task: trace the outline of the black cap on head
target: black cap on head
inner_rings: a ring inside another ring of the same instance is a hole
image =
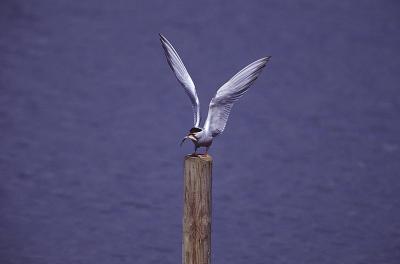
[[[201,129],[196,127],[192,127],[194,128],[191,128],[189,132],[191,133],[195,133],[200,132],[203,130]]]

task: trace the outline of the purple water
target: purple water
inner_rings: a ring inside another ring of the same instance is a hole
[[[181,263],[182,171],[183,156],[193,150],[189,142],[179,149],[179,142],[192,125],[192,115],[189,101],[166,63],[158,38],[160,31],[174,44],[185,63],[197,87],[204,115],[216,89],[247,64],[263,56],[272,55],[272,59],[252,88],[234,107],[224,134],[216,139],[210,151],[214,158],[212,263],[311,263],[344,264],[365,263],[396,264],[400,262],[400,49],[400,4],[395,1],[202,1],[195,3],[172,1],[49,1],[2,0],[0,7],[0,264],[135,263]]]

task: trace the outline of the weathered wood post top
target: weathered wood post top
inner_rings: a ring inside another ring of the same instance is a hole
[[[211,254],[211,229],[212,193],[212,157],[208,155],[186,155],[184,161],[184,201],[183,226],[182,264],[210,264]]]

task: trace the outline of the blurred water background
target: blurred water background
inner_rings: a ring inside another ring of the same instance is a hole
[[[270,63],[251,89],[233,109],[226,131],[214,143],[210,152],[214,158],[212,263],[287,263],[396,264],[400,262],[400,90],[400,22],[398,1],[155,1],[133,1],[1,0],[0,8],[0,262],[5,264],[80,263],[112,264],[127,263],[181,263],[182,157],[193,150],[189,143],[182,148],[177,145],[193,123],[189,101],[167,65],[157,35],[161,31],[176,47],[196,83],[204,116],[209,102],[217,88],[247,64],[263,56],[272,55]]]

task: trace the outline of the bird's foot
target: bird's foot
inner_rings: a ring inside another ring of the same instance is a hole
[[[207,152],[203,153],[199,153],[195,152],[190,155],[191,156],[195,157],[202,156],[206,156],[209,154]]]
[[[208,156],[208,153],[206,152],[204,153],[199,153],[196,155],[201,156]]]

